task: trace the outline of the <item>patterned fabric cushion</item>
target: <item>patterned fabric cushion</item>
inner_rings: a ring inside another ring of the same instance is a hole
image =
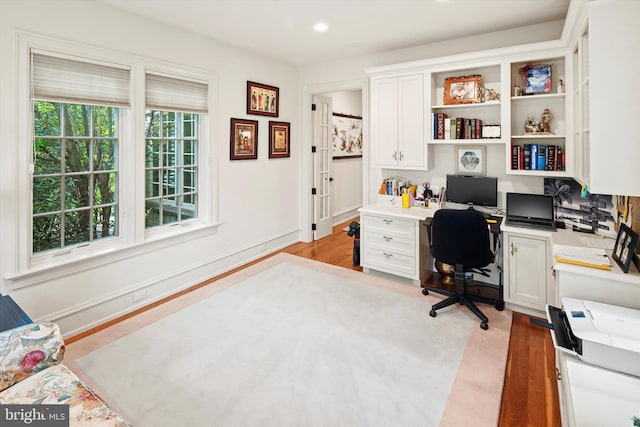
[[[7,331],[0,332],[0,391],[6,389],[16,383],[48,367],[56,365],[62,361],[65,347],[62,335],[59,328],[56,324],[48,322],[40,322],[21,326]]]
[[[100,398],[82,384],[80,380],[64,365],[57,365],[37,373],[6,390],[0,392],[0,404],[69,404],[70,426],[78,426],[123,427],[131,426],[106,405]]]

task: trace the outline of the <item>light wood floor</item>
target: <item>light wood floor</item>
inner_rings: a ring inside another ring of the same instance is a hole
[[[561,425],[560,419],[556,378],[554,349],[548,330],[530,323],[528,315],[514,312],[499,423],[499,427],[555,427]],[[362,271],[362,267],[353,267],[353,237],[349,237],[343,229],[349,225],[350,221],[334,226],[332,235],[319,241],[308,243],[296,243],[282,250],[283,252],[355,270]],[[167,298],[78,335],[65,340],[69,344],[118,322],[163,303],[182,294],[189,292],[244,268],[244,266],[213,278],[179,294]],[[488,305],[484,310],[494,308]],[[425,304],[425,310],[430,309]],[[247,265],[255,264],[258,260]]]

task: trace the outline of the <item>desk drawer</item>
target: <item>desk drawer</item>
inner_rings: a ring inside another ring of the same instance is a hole
[[[389,217],[384,217],[365,215],[363,221],[363,228],[366,232],[370,232],[402,237],[408,239],[414,240],[416,233],[416,221],[406,220]]]
[[[363,236],[367,247],[397,254],[408,256],[415,256],[415,243],[414,239],[409,239],[392,234],[394,233],[381,234],[383,233],[366,232]]]
[[[383,250],[366,247],[363,259],[365,260],[364,267],[382,271],[410,278],[415,278],[417,257],[413,256],[408,256]]]

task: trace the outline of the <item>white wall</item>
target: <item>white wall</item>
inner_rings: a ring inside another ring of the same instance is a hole
[[[362,157],[356,158],[348,158],[334,159],[332,162],[332,169],[331,174],[334,179],[331,189],[331,200],[333,223],[336,224],[351,218],[358,214],[356,210],[362,206]],[[362,117],[362,90],[350,90],[344,91],[333,92],[322,94],[332,99],[332,108],[334,113],[344,114]]]
[[[9,292],[33,319],[48,319],[59,323],[65,335],[72,334],[134,309],[131,292],[144,288],[148,295],[142,304],[185,288],[271,251],[299,240],[300,168],[300,134],[298,71],[294,67],[264,57],[122,12],[97,1],[3,1],[0,5],[0,148],[3,154],[0,158],[0,275],[5,278],[0,291]],[[71,41],[128,55],[137,55],[207,71],[217,75],[217,111],[211,119],[215,147],[211,165],[219,183],[218,203],[220,224],[216,234],[197,234],[178,242],[158,242],[125,251],[126,257],[110,254],[102,258],[109,263],[93,262],[6,279],[17,274],[18,256],[18,207],[24,195],[18,191],[17,167],[20,144],[30,142],[18,140],[17,111],[28,106],[28,99],[19,99],[17,93],[16,30]],[[247,116],[245,103],[247,79],[280,87],[280,113],[278,120],[291,122],[292,158],[268,159],[268,117]],[[229,157],[229,130],[231,117],[259,120],[258,160],[230,162]]]

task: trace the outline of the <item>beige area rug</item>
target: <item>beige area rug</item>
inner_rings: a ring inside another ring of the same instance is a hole
[[[337,267],[285,254],[280,254],[67,346],[65,361],[93,389],[136,426],[381,426],[497,426],[499,414],[512,314],[489,307],[484,310],[490,319],[488,332],[480,329],[477,318],[460,306],[440,311],[437,318],[429,318],[428,311],[440,296],[423,296],[419,288],[399,281]]]

